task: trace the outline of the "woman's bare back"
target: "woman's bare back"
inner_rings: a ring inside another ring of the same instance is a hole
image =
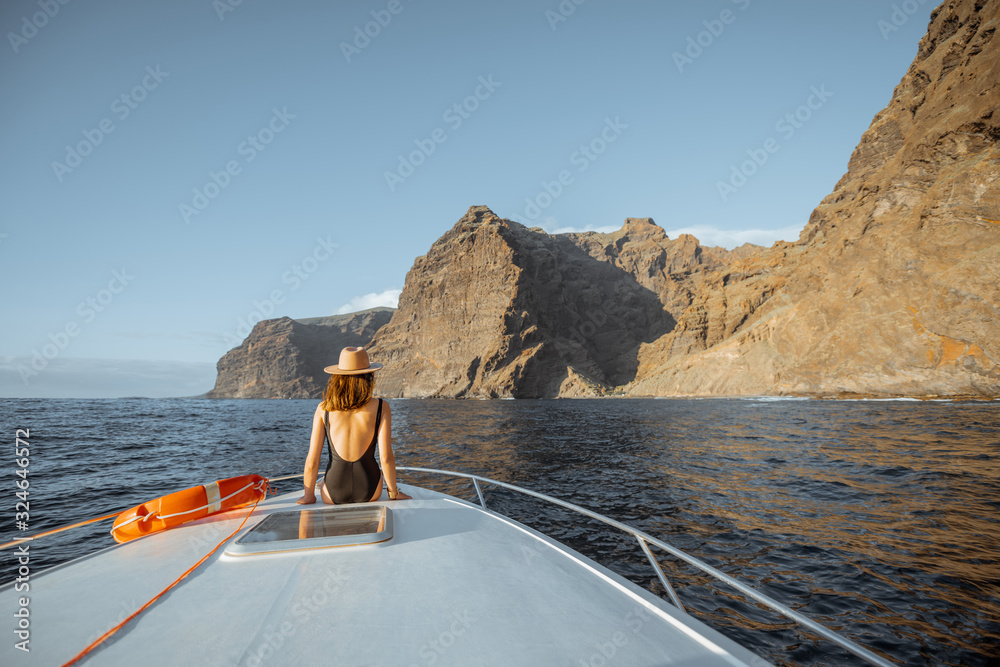
[[[328,413],[328,418],[330,437],[337,454],[346,461],[354,461],[360,459],[371,443],[375,435],[376,417],[379,402],[377,398],[372,398],[365,406],[351,411],[342,411],[336,410]],[[316,409],[322,411],[321,406]]]

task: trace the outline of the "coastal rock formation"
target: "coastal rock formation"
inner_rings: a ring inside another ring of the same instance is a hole
[[[500,218],[484,207],[474,207],[410,270],[395,317],[374,337],[372,353],[389,366],[380,381],[380,391],[401,396],[575,396],[623,393],[630,395],[1000,395],[1000,111],[1000,44],[994,36],[1000,21],[1000,0],[955,0],[936,8],[915,59],[887,106],[875,118],[849,161],[847,173],[814,211],[798,242],[732,251],[703,247],[691,236],[671,240],[650,219],[630,219],[614,234],[587,233],[552,236]]]
[[[1000,42],[995,34],[1000,24],[1000,0],[947,1],[935,10],[916,57],[887,106],[874,119],[850,159],[847,172],[815,210],[798,244],[783,244],[738,262],[714,279],[714,288],[700,294],[672,333],[640,351],[640,370],[629,390],[632,394],[992,395],[1000,395],[1000,110]]]
[[[388,321],[393,311],[388,308],[376,308],[351,314],[295,320],[286,317],[258,322],[240,346],[229,351],[217,364],[218,375],[215,387],[205,396],[209,398],[320,398],[328,377],[323,371],[324,366],[337,363],[339,351],[346,346],[363,346],[368,344],[377,330]]]
[[[636,376],[640,346],[658,340],[676,326],[675,313],[681,313],[705,287],[708,276],[728,265],[742,253],[703,247],[688,234],[672,241],[650,218],[628,219],[618,232],[553,235],[499,217],[486,207],[474,206],[412,266],[392,321],[378,332],[370,348],[372,355],[387,365],[379,381],[380,391],[403,396],[477,397],[598,396],[630,383]]]

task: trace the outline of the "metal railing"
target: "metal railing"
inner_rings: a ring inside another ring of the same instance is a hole
[[[427,468],[397,466],[397,471],[426,473],[472,480],[482,508],[487,511],[493,511],[488,508],[479,482],[497,486],[540,499],[573,511],[628,533],[636,538],[675,606],[684,612],[684,608],[650,549],[651,544],[736,589],[744,595],[764,605],[871,664],[880,667],[895,667],[893,663],[889,662],[847,638],[778,602],[694,557],[640,530],[590,510],[548,495],[489,478],[471,474]]]

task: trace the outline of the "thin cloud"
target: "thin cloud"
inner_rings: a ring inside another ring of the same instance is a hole
[[[557,218],[547,217],[538,225],[549,234],[582,233],[588,232],[609,233],[617,231],[621,228],[621,224],[617,226],[613,225],[597,226],[589,224],[584,227],[562,226],[558,226],[558,222]]]
[[[730,250],[747,243],[768,247],[779,241],[796,241],[805,225],[795,225],[776,229],[752,229],[748,230],[726,229],[720,229],[708,226],[694,226],[665,230],[671,239],[675,239],[682,234],[689,234],[697,238],[702,246],[719,246]]]
[[[385,307],[396,308],[398,305],[398,300],[401,293],[401,289],[390,289],[379,293],[371,293],[352,298],[348,303],[343,305],[337,309],[336,314],[346,314],[377,307]]]
[[[747,230],[731,229],[721,229],[706,225],[697,225],[664,230],[672,240],[683,234],[689,234],[697,238],[703,246],[717,246],[732,249],[747,243],[768,247],[779,241],[796,241],[805,225],[797,225],[774,229],[751,229]],[[555,218],[546,218],[538,225],[549,234],[580,233],[590,232],[611,233],[621,229],[621,225],[594,226],[588,225],[584,227],[560,226]]]

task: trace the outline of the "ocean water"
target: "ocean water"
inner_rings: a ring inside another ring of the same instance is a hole
[[[753,399],[623,400],[495,401],[393,400],[392,405],[396,464],[475,473],[550,494],[600,512],[655,535],[896,662],[911,665],[1000,665],[1000,402],[809,401]],[[169,492],[221,478],[252,473],[273,477],[301,473],[314,401],[212,401],[192,399],[2,400],[2,420],[8,443],[0,494],[0,542],[126,508]],[[688,611],[779,665],[856,665],[864,663],[816,638],[662,553],[660,561]],[[662,593],[653,571],[632,537],[496,487],[486,490],[488,504],[550,534],[644,586]],[[32,543],[32,573],[114,544],[105,521]],[[26,534],[15,527],[17,464],[14,448],[18,428],[29,431],[29,529]],[[465,482],[403,472],[401,479],[472,499],[476,496]],[[17,565],[13,550],[0,551],[0,581],[13,580]],[[279,492],[300,488],[295,480],[277,484]]]

